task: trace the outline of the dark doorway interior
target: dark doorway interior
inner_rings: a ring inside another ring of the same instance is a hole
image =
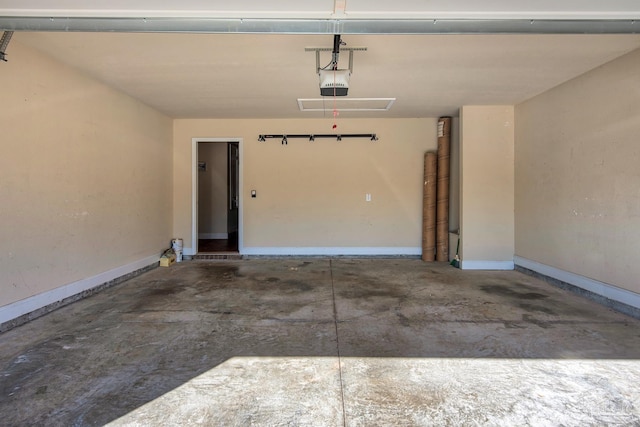
[[[198,239],[198,252],[201,253],[231,252],[238,252],[237,236],[236,232],[234,237],[230,235],[228,239]]]
[[[198,253],[219,253],[238,252],[239,220],[239,144],[235,142],[200,142],[198,146],[198,182],[199,186],[198,197]]]

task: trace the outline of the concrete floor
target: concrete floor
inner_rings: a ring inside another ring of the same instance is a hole
[[[208,262],[192,261],[154,270],[0,335],[0,425],[110,425],[323,426],[424,425],[569,426],[640,425],[640,322],[519,272],[471,272],[415,260],[282,258]]]

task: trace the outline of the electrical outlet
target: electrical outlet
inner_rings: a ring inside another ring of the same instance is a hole
[[[366,193],[365,198],[366,201],[369,202],[372,200],[371,194],[370,193]]]

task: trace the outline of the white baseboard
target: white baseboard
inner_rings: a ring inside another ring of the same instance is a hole
[[[198,236],[199,239],[228,239],[228,233],[199,233]]]
[[[514,270],[514,261],[494,261],[472,260],[462,260],[460,263],[460,268],[464,270]]]
[[[196,255],[196,253],[193,248],[189,248],[183,247],[183,255],[187,255],[189,256]]]
[[[99,274],[95,276],[80,280],[27,298],[4,306],[0,307],[0,324],[9,321],[80,293],[91,289],[133,272],[149,266],[159,261],[160,253],[140,260],[105,272]]]
[[[421,255],[421,247],[244,247],[240,252],[241,255],[288,256],[382,256],[386,255],[393,256],[417,256]]]
[[[615,286],[557,268],[528,259],[516,256],[514,259],[516,265],[538,273],[558,280],[588,291],[606,298],[615,301],[640,309],[640,294],[635,293]]]

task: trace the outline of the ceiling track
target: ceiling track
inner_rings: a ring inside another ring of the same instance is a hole
[[[250,33],[273,34],[479,34],[640,34],[640,20],[630,19],[579,19],[575,20],[525,19],[379,19],[372,20],[302,19],[228,19],[206,18],[141,18],[49,17],[12,17],[0,16],[0,30],[11,31],[82,32],[131,32],[184,33]]]

